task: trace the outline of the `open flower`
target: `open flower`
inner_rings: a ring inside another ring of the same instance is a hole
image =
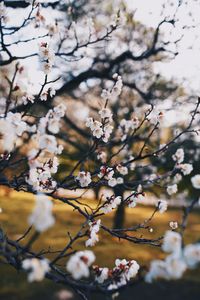
[[[95,260],[95,257],[92,251],[86,250],[84,251],[80,251],[71,256],[66,266],[67,271],[71,274],[73,278],[77,280],[83,277],[89,277],[90,272],[89,269],[89,268]]]
[[[48,260],[44,259],[30,258],[32,259],[27,259],[23,260],[22,264],[22,268],[25,270],[29,271],[28,277],[28,281],[30,282],[37,281],[41,281],[44,279],[45,275],[50,269],[49,265]]]
[[[178,190],[177,184],[172,184],[174,185],[169,185],[167,188],[167,193],[170,195],[175,194]]]
[[[40,232],[42,232],[54,225],[55,221],[54,216],[53,218],[52,211],[53,205],[51,201],[47,196],[40,194],[39,193],[36,197],[36,204],[32,214],[30,216],[28,220],[30,225],[34,225],[35,229]]]
[[[200,174],[196,174],[198,175],[193,176],[191,179],[192,184],[195,189],[200,189]]]
[[[76,179],[80,184],[81,187],[86,187],[90,184],[92,180],[91,179],[91,174],[89,172],[81,171],[76,178]]]
[[[181,245],[182,239],[180,234],[176,232],[168,230],[165,234],[162,246],[163,251],[172,253],[171,252],[179,254],[181,249]]]

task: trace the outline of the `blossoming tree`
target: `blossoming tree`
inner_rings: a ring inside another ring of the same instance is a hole
[[[88,7],[93,8],[93,4],[82,1],[56,1],[39,3],[35,1],[7,1],[0,3],[1,67],[0,132],[0,184],[16,191],[24,191],[35,195],[35,208],[28,218],[29,228],[18,240],[11,240],[1,228],[0,235],[0,248],[3,261],[18,269],[28,272],[28,281],[40,281],[45,277],[55,282],[64,284],[70,287],[84,299],[86,291],[99,291],[113,296],[130,281],[145,280],[149,282],[158,279],[178,279],[182,277],[186,269],[195,268],[200,261],[200,243],[184,245],[184,232],[189,214],[198,201],[196,196],[188,205],[184,211],[182,223],[178,226],[177,222],[170,222],[170,229],[161,236],[149,239],[148,234],[151,230],[151,221],[157,213],[164,213],[167,209],[168,204],[166,200],[158,200],[149,218],[129,228],[117,226],[110,228],[104,224],[104,216],[121,207],[128,207],[132,209],[142,200],[148,197],[148,191],[157,187],[172,197],[178,192],[178,186],[184,176],[192,174],[190,185],[195,189],[200,189],[200,174],[193,172],[193,165],[186,160],[184,149],[179,144],[189,137],[194,140],[198,132],[199,110],[200,100],[196,97],[192,97],[187,120],[183,127],[176,123],[176,129],[168,137],[164,125],[166,114],[156,103],[171,95],[178,97],[177,86],[168,81],[160,82],[160,76],[153,73],[152,62],[177,53],[171,45],[177,46],[179,39],[166,41],[160,32],[163,25],[175,26],[177,15],[183,4],[179,3],[174,9],[172,16],[163,18],[155,30],[148,29],[134,19],[120,2],[114,15],[110,15],[105,8],[99,7],[99,15],[93,20],[85,17]],[[165,260],[153,260],[145,273],[136,260],[116,259],[111,270],[106,265],[95,266],[95,251],[88,250],[101,240],[101,231],[117,239],[129,241],[129,243],[159,247],[168,254]],[[41,233],[54,226],[56,220],[52,212],[55,199],[74,209],[84,220],[76,234],[70,234],[63,249],[54,253],[50,250],[37,252],[33,251],[32,247],[40,238]],[[82,203],[85,193],[91,189],[99,191],[93,205]],[[175,145],[175,149],[171,157],[172,168],[166,171],[162,161]],[[74,106],[69,106],[73,98],[79,101],[78,120],[73,120]],[[70,162],[60,173],[59,164],[63,154],[68,156]],[[80,251],[76,251],[76,241],[84,240],[84,248]],[[19,20],[13,20],[13,7],[20,10]],[[50,253],[53,258],[49,261],[45,255]],[[62,260],[66,261],[64,267],[58,263]],[[104,24],[98,20],[103,15]],[[119,50],[114,50],[113,46],[119,45]],[[77,196],[72,195],[73,190],[77,191]],[[29,243],[22,243],[26,237]],[[64,195],[63,191],[67,191],[69,196]]]

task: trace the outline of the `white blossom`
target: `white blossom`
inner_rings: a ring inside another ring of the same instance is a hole
[[[169,223],[169,227],[170,226],[172,230],[174,230],[178,228],[178,223],[174,221],[170,221]]]
[[[47,134],[46,134],[39,136],[38,142],[39,144],[39,148],[42,150],[46,150],[51,153],[56,153],[57,149],[57,141],[55,137],[55,136]]]
[[[73,278],[77,280],[83,277],[89,277],[90,272],[89,269],[89,268],[95,260],[95,257],[92,251],[86,250],[84,251],[80,251],[71,256],[67,263],[66,267],[67,271],[71,274]]]
[[[181,171],[183,174],[184,175],[188,175],[193,171],[193,167],[192,164],[184,163],[186,164],[179,164],[178,167]]]
[[[120,76],[117,74],[114,79],[118,79],[117,80],[114,86],[111,90],[111,91],[106,90],[102,90],[101,96],[105,101],[109,100],[112,103],[116,102],[117,98],[121,93],[123,85],[121,76]]]
[[[172,159],[178,163],[179,163],[179,164],[183,162],[184,158],[184,150],[181,148],[179,148],[179,150],[178,148],[176,152],[173,156],[172,154]]]
[[[53,190],[56,186],[56,182],[52,179],[51,174],[52,173],[56,173],[58,164],[58,162],[57,158],[52,159],[54,160],[49,160],[43,164],[42,164],[36,159],[32,158],[32,160],[30,157],[29,164],[30,167],[29,174],[26,178],[26,182],[32,186],[34,190],[42,192],[45,191],[47,192]],[[37,156],[37,151],[36,154]]]
[[[96,270],[96,274],[95,278],[98,283],[101,284],[106,280],[108,279],[109,275],[109,269],[107,268],[98,268],[97,272]]]
[[[138,195],[134,194],[132,196],[128,198],[127,203],[129,208],[134,208],[137,204],[137,199],[138,201],[137,196]]]
[[[41,281],[44,279],[45,275],[50,269],[49,265],[48,260],[44,259],[30,258],[31,259],[26,258],[28,259],[23,260],[22,264],[22,268],[27,271],[29,272],[28,277],[28,281],[30,282],[37,281]]]
[[[178,174],[175,174],[173,181],[173,182],[177,184],[178,183],[183,179],[181,178],[183,178],[181,174],[177,173]]]
[[[0,144],[3,151],[11,152],[15,146],[16,138],[15,132],[12,124],[6,120],[4,119],[0,119],[0,138],[1,142]],[[9,133],[9,134],[6,133],[10,132]]]
[[[48,91],[51,98],[54,96],[55,96],[56,92],[56,90],[52,87],[50,87]]]
[[[138,127],[138,124],[135,120],[135,119],[128,120],[124,119],[123,118],[120,122],[120,127],[125,131],[123,132],[128,133],[130,129],[131,130],[132,128],[132,130]]]
[[[95,127],[95,128],[92,133],[94,134],[92,135],[98,139],[100,139],[103,135],[103,129],[99,126],[100,127]]]
[[[102,140],[106,143],[107,143],[113,130],[113,126],[109,124],[108,124],[104,126],[104,132]]]
[[[182,239],[180,234],[176,232],[168,230],[166,232],[164,236],[162,247],[163,251],[166,252],[172,253],[179,254],[181,250],[181,245]]]
[[[121,270],[121,275],[120,273],[121,281],[119,285],[123,285],[127,283],[130,279],[135,277],[136,276],[138,272],[140,267],[138,263],[134,260],[128,261],[125,259],[119,260],[121,259],[116,259],[115,263],[116,267],[112,270],[115,271],[118,269]]]
[[[106,180],[112,179],[114,174],[114,170],[111,168],[105,166],[101,166],[100,169],[100,173],[98,175],[99,179],[100,178],[104,177]]]
[[[164,118],[164,113],[161,111],[153,110],[150,115],[149,118],[149,122],[153,125],[157,125],[155,124],[159,123],[163,122]]]
[[[184,254],[184,258],[189,269],[190,268],[195,268],[200,262],[200,243],[196,244],[190,244],[186,246],[185,246],[183,254]]]
[[[117,185],[118,183],[116,178],[110,178],[108,181],[108,185],[111,187],[113,187]]]
[[[46,63],[43,65],[45,74],[48,74],[50,72],[51,68],[51,66],[47,63]],[[48,91],[43,92],[40,96],[40,100],[43,101],[47,101],[48,95]]]
[[[91,182],[92,181],[90,172],[81,171],[76,178],[76,179],[79,183],[81,187],[87,187]]]
[[[141,188],[140,187],[139,185],[138,190],[139,191],[141,192],[135,192],[130,196],[128,198],[126,202],[127,202],[128,206],[128,207],[133,208],[138,204],[136,203],[143,201],[144,199],[144,193],[143,193]]]
[[[157,279],[168,279],[168,274],[166,269],[166,265],[165,261],[159,260],[155,260],[151,261],[149,270],[145,277],[145,281],[149,283],[153,283],[151,282]]]
[[[26,121],[25,123],[22,119],[22,115],[19,113],[15,113],[9,112],[7,115],[6,119],[12,124],[15,131],[16,135],[20,136],[27,130],[27,126]]]
[[[167,256],[165,260],[164,261],[160,260],[155,260],[151,262],[149,271],[146,275],[145,277],[145,281],[150,283],[154,280],[159,279],[168,279],[166,280],[172,279],[172,280],[181,278],[187,267],[185,261],[180,257],[174,256],[173,254],[168,256]]]
[[[167,193],[170,195],[175,194],[178,190],[177,184],[175,184],[167,186]]]
[[[121,165],[117,165],[116,169],[117,169],[118,172],[122,175],[127,175],[128,173],[128,168],[125,166]]]
[[[168,204],[166,200],[159,200],[157,204],[158,209],[160,213],[164,213],[167,209]]]
[[[115,197],[114,195],[110,197],[108,197],[104,196],[105,204],[104,202],[102,209],[101,207],[102,212],[106,214],[110,212],[114,209],[116,209],[119,204],[120,206],[120,204],[122,200],[120,196]]]
[[[99,238],[97,234],[99,232],[101,223],[101,222],[100,218],[99,220],[93,222],[89,222],[90,232],[90,238],[86,241],[85,245],[87,246],[85,247],[94,246],[99,240]]]
[[[90,117],[91,118],[87,118],[86,121],[86,127],[93,128],[93,126],[94,122],[92,118]]]
[[[112,120],[112,115],[111,110],[107,108],[104,108],[99,111],[99,115],[100,115],[102,119],[109,118],[107,119]]]
[[[39,193],[36,197],[36,204],[32,214],[30,215],[28,220],[30,225],[34,225],[35,229],[39,232],[42,232],[53,226],[55,222],[55,220],[52,214],[52,211],[53,205],[51,201],[47,196],[40,194]]]
[[[123,184],[124,183],[124,179],[122,177],[118,177],[116,178],[117,184]]]
[[[200,189],[200,174],[196,174],[198,175],[193,176],[191,179],[192,184],[195,189]]]
[[[166,265],[166,270],[168,274],[168,278],[171,279],[180,279],[185,271],[186,271],[187,266],[185,262],[181,257],[177,257],[173,255],[168,255],[165,261]]]

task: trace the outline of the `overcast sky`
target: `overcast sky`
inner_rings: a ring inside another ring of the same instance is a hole
[[[186,79],[185,84],[199,92],[200,82],[200,26],[196,26],[195,28],[184,31],[184,35],[179,45],[179,54],[173,61],[164,63],[156,63],[156,69],[161,72],[168,78],[173,77],[184,78]],[[162,5],[164,2],[167,3],[166,7],[164,11],[164,15],[171,14],[174,12],[174,6],[170,6],[170,0],[130,0],[126,0],[129,8],[131,11],[135,11],[135,18],[139,20],[143,23],[149,26],[155,27],[163,18],[160,14],[162,9]],[[188,6],[182,6],[177,16],[180,20],[175,30],[173,30],[174,34],[174,38],[178,38],[183,32],[181,29],[181,25],[190,25],[194,23],[196,24],[200,23],[200,0],[188,0]],[[162,27],[167,36],[170,27]],[[34,69],[32,75],[38,76],[35,72],[39,71]],[[171,0],[175,5],[179,0]],[[191,11],[192,17],[190,14]]]
[[[199,24],[196,28],[190,29],[184,32],[184,36],[180,44],[179,51],[179,55],[171,62],[163,63],[157,66],[161,70],[164,75],[168,77],[176,76],[180,78],[186,78],[188,82],[187,84],[193,88],[197,91],[199,91],[200,83],[200,29]],[[170,14],[174,8],[169,5],[170,1],[158,0],[126,0],[130,9],[135,10],[136,8],[135,18],[141,21],[149,26],[156,26],[159,22],[161,20],[160,13],[162,9],[162,4],[167,1],[167,5],[165,11]],[[194,22],[197,25],[200,21],[200,0],[195,1],[189,0],[188,3],[189,3],[187,7],[183,6],[180,10],[178,16],[180,20],[180,24],[190,25]],[[177,36],[182,33],[177,29],[176,32]],[[177,0],[173,0],[173,3],[177,3]],[[168,28],[163,30],[168,30]]]

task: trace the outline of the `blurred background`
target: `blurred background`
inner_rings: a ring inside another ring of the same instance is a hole
[[[112,0],[71,1],[43,1],[39,13],[45,16],[47,25],[41,25],[41,20],[27,26],[13,37],[7,37],[7,42],[15,56],[38,53],[38,36],[44,36],[42,40],[51,40],[56,53],[56,62],[51,75],[52,79],[60,78],[54,83],[57,93],[50,103],[66,103],[67,111],[59,138],[65,148],[60,158],[60,167],[55,179],[63,179],[81,155],[90,148],[89,133],[85,125],[86,117],[97,115],[100,101],[101,90],[113,86],[113,73],[121,74],[124,86],[122,94],[119,99],[110,104],[115,115],[114,122],[116,127],[121,119],[140,115],[148,105],[155,105],[164,112],[165,119],[162,125],[162,133],[158,131],[151,144],[145,149],[146,153],[155,147],[163,144],[179,130],[183,129],[187,124],[190,113],[199,94],[200,67],[199,63],[200,43],[199,23],[200,1],[128,0],[124,1]],[[149,218],[153,212],[158,199],[168,199],[169,209],[163,214],[156,214],[151,223],[151,229],[148,233],[140,231],[137,236],[154,237],[162,236],[172,220],[182,224],[183,208],[200,194],[191,187],[190,176],[186,176],[178,185],[179,190],[177,195],[169,196],[161,186],[150,187],[145,200],[132,209],[121,206],[114,212],[103,217],[102,221],[110,227],[130,227]],[[1,263],[0,274],[0,300],[50,299],[61,300],[78,299],[70,290],[46,280],[41,283],[27,283],[26,275],[18,273],[11,267]],[[200,269],[187,272],[182,280],[173,282],[157,282],[153,284],[138,283],[130,287],[120,295],[119,299],[146,299],[153,298],[198,300],[200,296]],[[11,239],[17,239],[24,233],[28,225],[27,219],[34,207],[34,197],[28,193],[12,191],[8,188],[0,186],[0,206],[2,210],[0,217],[1,226]],[[119,241],[101,233],[100,242],[94,248],[98,264],[112,267],[116,258],[136,259],[142,266],[148,266],[151,260],[164,257],[159,248],[141,245],[131,244],[126,241]],[[172,169],[174,163],[171,157],[177,148],[184,147],[186,160],[194,165],[193,175],[200,170],[199,138],[191,134],[183,138],[169,150],[165,156],[152,158],[142,164],[134,166],[134,179],[138,180],[148,178],[158,172],[163,173]],[[34,246],[36,250],[50,249],[56,251],[63,248],[68,238],[68,230],[73,235],[82,223],[80,216],[61,203],[55,201],[54,212],[56,223],[54,227],[43,234]],[[17,97],[37,93],[43,80],[39,58],[35,55],[19,61],[24,70],[17,80]],[[4,1],[7,9],[8,25],[19,26],[30,9],[29,3],[25,1]],[[200,226],[200,211],[198,205],[190,216],[184,242],[189,243],[199,240]],[[0,78],[0,93],[3,101],[7,86],[6,77],[14,71],[14,63],[1,67]],[[83,205],[96,206],[103,189],[95,189],[87,192],[82,200]],[[146,137],[145,129],[141,129],[140,135],[134,137],[133,146],[130,150],[133,157],[137,152],[139,147]],[[31,108],[31,114],[42,115],[50,108],[48,102],[42,102]],[[120,10],[120,26],[107,36],[107,24],[114,24]],[[32,146],[22,142],[20,150],[16,155],[16,159],[20,159]],[[64,25],[65,31],[50,35],[51,27],[57,23]],[[91,31],[95,38],[105,36],[105,38],[94,44],[89,40]],[[108,150],[113,154],[119,145],[113,142]],[[28,43],[16,42],[24,40],[27,36],[34,39]],[[13,171],[17,174],[21,172],[13,167],[7,175],[12,176]],[[128,191],[114,189],[115,194],[122,195]],[[77,249],[84,248],[84,240],[76,244]],[[102,295],[90,295],[90,299],[102,299]],[[68,191],[62,190],[60,194],[69,195]],[[81,192],[77,191],[69,194],[70,196]],[[96,162],[95,161],[90,163],[91,168]],[[6,59],[2,53],[2,62]],[[61,43],[60,50],[56,47]],[[76,50],[77,42],[79,46]]]

